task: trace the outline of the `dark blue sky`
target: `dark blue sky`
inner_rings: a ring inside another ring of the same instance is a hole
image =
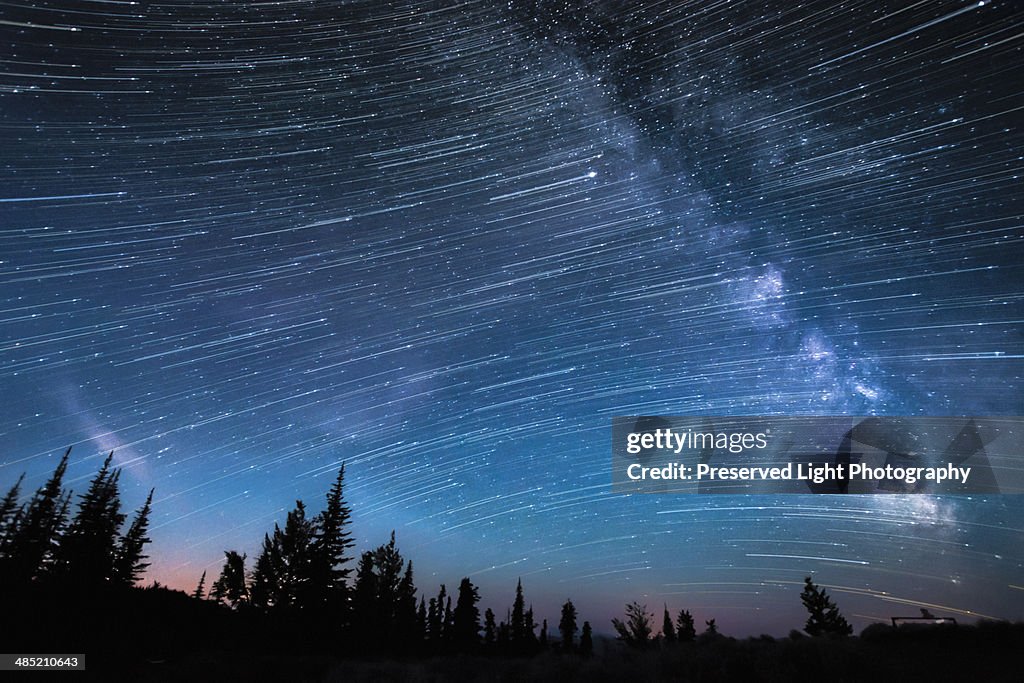
[[[1014,2],[834,3],[505,3],[299,2],[38,3],[5,9],[0,22],[0,385],[7,399],[0,419],[2,483],[27,470],[30,489],[43,481],[66,446],[73,443],[72,486],[80,490],[110,448],[124,471],[125,499],[134,506],[155,486],[151,578],[190,589],[203,571],[218,572],[225,547],[255,554],[261,537],[300,497],[316,510],[343,460],[361,548],[383,544],[392,528],[427,594],[468,574],[480,585],[484,605],[504,614],[519,575],[540,616],[554,619],[566,596],[602,631],[628,600],[688,609],[730,634],[783,633],[802,624],[799,585],[808,573],[829,587],[855,626],[925,606],[940,615],[1024,618],[1021,548],[1024,508],[1021,498],[617,496],[610,492],[610,425],[613,414],[1021,415],[1022,395],[1024,79],[1020,75],[1024,11]]]

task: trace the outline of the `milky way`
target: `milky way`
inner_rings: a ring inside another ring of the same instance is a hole
[[[1021,415],[1024,360],[1024,187],[1024,8],[1012,2],[651,3],[291,2],[9,2],[0,11],[0,290],[1,484],[28,471],[27,489],[40,485],[67,444],[72,445],[71,486],[79,491],[110,448],[124,471],[125,501],[133,507],[155,486],[151,579],[190,589],[204,570],[218,571],[225,547],[255,554],[260,538],[300,498],[317,510],[342,460],[360,548],[382,544],[392,528],[428,594],[469,574],[480,586],[484,604],[503,614],[520,575],[540,617],[552,619],[567,596],[601,632],[628,600],[687,608],[735,636],[801,627],[800,584],[807,573],[828,587],[856,626],[927,607],[939,616],[1024,618],[1024,503],[1018,496],[623,496],[611,494],[610,428],[612,415],[774,414]]]

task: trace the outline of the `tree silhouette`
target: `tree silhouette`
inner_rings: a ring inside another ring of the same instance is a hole
[[[235,609],[246,604],[248,600],[248,591],[245,579],[245,554],[240,554],[235,551],[225,551],[225,562],[220,575],[213,585],[210,594],[213,599],[219,602],[225,602]]]
[[[310,550],[311,600],[317,604],[333,609],[340,609],[346,604],[347,582],[351,569],[345,566],[352,560],[346,553],[355,545],[350,533],[351,511],[343,496],[345,467],[342,463],[335,482],[327,495],[325,510],[317,519],[316,527]]]
[[[62,578],[90,585],[103,584],[116,578],[115,566],[118,555],[118,532],[126,517],[121,511],[119,488],[120,469],[111,467],[113,456],[111,451],[79,502],[77,513],[66,531],[61,538],[57,555],[56,570]],[[145,529],[140,530],[144,540]]]
[[[297,500],[295,508],[288,513],[284,529],[277,540],[280,552],[280,569],[279,584],[282,603],[298,607],[308,606],[311,601],[311,547],[315,531],[313,521],[306,516],[305,506],[301,500]]]
[[[71,493],[63,490],[62,483],[71,449],[68,447],[51,476],[44,485],[37,490],[27,504],[16,511],[9,520],[4,540],[2,577],[6,584],[16,584],[30,581],[37,578],[52,565],[57,549],[57,544],[67,521],[67,514]]]
[[[421,641],[427,640],[428,636],[428,617],[425,599],[421,594],[416,620],[417,639]]]
[[[25,477],[23,472],[19,478],[0,502],[0,552],[2,552],[5,540],[10,536],[13,529],[16,528],[18,516],[19,507],[17,502],[20,496],[21,485]]]
[[[394,605],[394,620],[393,637],[399,650],[407,650],[419,640],[421,640],[423,631],[418,626],[418,620],[412,560],[406,562],[406,570],[398,585]]]
[[[579,653],[584,656],[590,656],[593,652],[592,628],[589,621],[584,621],[582,628],[579,649]]]
[[[489,608],[485,611],[484,626],[484,645],[489,649],[495,645],[497,638],[497,627],[495,621],[495,616],[492,610]]]
[[[809,613],[809,617],[804,628],[807,633],[812,636],[828,635],[839,636],[846,636],[852,633],[852,627],[840,613],[838,608],[824,590],[813,583],[811,576],[806,576],[805,585],[801,595],[801,601]]]
[[[676,641],[676,633],[674,625],[666,604],[664,607],[662,633],[662,640],[667,643],[672,643]]]
[[[568,652],[574,650],[574,642],[575,634],[578,629],[576,621],[577,619],[577,611],[571,600],[567,600],[563,605],[561,611],[561,616],[558,628],[561,639],[562,650]]]
[[[626,606],[626,621],[623,622],[616,618],[611,619],[613,626],[618,634],[618,638],[630,646],[643,649],[649,646],[652,632],[652,623],[653,615],[646,613],[646,606],[634,602]]]
[[[460,583],[457,603],[453,613],[453,643],[458,651],[465,652],[470,652],[476,649],[479,639],[480,625],[479,621],[480,615],[477,605],[480,599],[478,590],[467,577],[462,579]]]
[[[716,625],[716,621],[713,617],[712,619],[706,621],[706,629],[703,635],[709,637],[713,637],[718,635],[718,630]]]
[[[436,644],[442,640],[443,634],[442,635],[443,619],[442,608],[439,607],[439,598],[430,598],[427,613],[427,639]],[[440,588],[440,593],[439,597],[443,599],[445,588],[443,583]]]
[[[416,612],[415,593],[411,562],[406,564],[396,546],[395,534],[392,530],[389,543],[371,551],[364,552],[359,561],[353,595],[353,624],[363,645],[379,648],[385,643],[390,643],[393,650],[402,650],[411,647],[415,636]]]
[[[150,563],[142,561],[149,557],[143,554],[144,545],[152,541],[147,534],[153,494],[155,490],[151,489],[144,504],[139,510],[128,530],[121,539],[115,560],[114,571],[115,579],[125,585],[134,585],[140,578]]]
[[[512,643],[517,646],[521,645],[527,641],[527,627],[524,596],[520,578],[517,583],[516,592],[511,615],[510,626],[511,631],[510,635]],[[532,636],[532,627],[530,630]]]
[[[696,635],[694,619],[691,613],[683,608],[678,615],[676,623],[676,637],[679,642],[691,642],[695,640]]]
[[[201,600],[205,598],[205,589],[206,571],[204,570],[198,583],[195,589],[192,594],[193,598]]]
[[[254,606],[262,608],[270,608],[283,603],[281,583],[284,572],[284,567],[281,548],[281,541],[282,531],[275,523],[274,535],[265,534],[261,550],[255,562],[254,567],[250,580],[250,594],[251,602]]]

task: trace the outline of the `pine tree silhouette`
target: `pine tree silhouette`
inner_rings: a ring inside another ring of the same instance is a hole
[[[567,600],[562,606],[560,622],[558,628],[561,639],[561,646],[564,652],[568,652],[572,651],[575,645],[574,643],[575,635],[578,629],[577,624],[577,611],[571,600]]]
[[[691,642],[695,640],[696,635],[694,619],[691,613],[683,608],[678,615],[676,623],[676,637],[679,642]]]
[[[12,531],[17,528],[17,521],[20,516],[18,502],[21,486],[25,477],[23,472],[19,478],[0,502],[0,553],[2,553],[7,539],[12,535]]]
[[[540,633],[538,639],[538,644],[541,649],[546,649],[548,646],[548,633],[547,620],[543,618]]]
[[[281,562],[280,568],[281,572],[279,579],[281,601],[285,604],[298,607],[306,607],[312,602],[311,571],[311,547],[314,535],[313,521],[307,518],[305,506],[301,500],[297,500],[295,508],[287,515],[285,527],[278,540]]]
[[[590,656],[593,652],[592,628],[589,621],[584,621],[582,628],[579,649],[579,653],[583,656]]]
[[[497,639],[497,627],[495,621],[495,616],[492,610],[489,608],[485,611],[484,626],[484,645],[489,650],[495,646]]]
[[[467,576],[460,581],[457,603],[453,613],[452,622],[452,643],[459,652],[473,652],[477,647],[479,642],[480,622],[480,614],[477,605],[480,599],[478,590],[471,582]]]
[[[143,561],[149,557],[143,554],[144,546],[151,541],[147,534],[153,494],[155,490],[151,489],[144,504],[139,510],[126,533],[122,536],[117,552],[114,568],[115,580],[121,584],[130,586],[135,584],[140,578],[150,563]]]
[[[116,579],[115,566],[118,554],[118,532],[126,517],[121,511],[119,488],[120,469],[111,467],[113,456],[111,451],[78,503],[78,510],[68,529],[61,538],[57,554],[56,571],[64,579],[87,585],[101,585]]]
[[[240,554],[235,551],[225,551],[225,562],[220,575],[213,585],[210,594],[213,599],[219,602],[224,602],[236,609],[247,604],[248,600],[248,590],[245,579],[245,554]]]
[[[192,597],[196,599],[201,600],[205,598],[205,589],[206,571],[204,570],[198,583],[195,589],[192,594]]]
[[[805,579],[805,585],[801,595],[801,601],[810,614],[804,629],[811,636],[831,635],[836,636],[846,636],[852,633],[852,627],[841,614],[824,589],[820,588],[812,582],[812,578],[808,575]]]
[[[430,598],[427,613],[427,640],[436,644],[440,642],[442,635],[441,631],[442,625],[442,619],[438,605],[438,598]],[[444,589],[443,583],[441,587],[442,593]]]
[[[421,594],[418,612],[417,610],[416,622],[417,640],[422,642],[428,640],[428,617],[425,599]]]
[[[37,490],[27,504],[19,509],[9,523],[4,549],[2,570],[0,576],[4,583],[17,585],[38,578],[52,565],[61,533],[67,522],[67,512],[71,493],[63,490],[62,483],[71,449],[68,447],[51,476],[44,485]]]
[[[672,643],[676,641],[676,631],[668,609],[666,604],[664,608],[662,632],[662,638],[665,643]]]
[[[407,651],[413,648],[422,638],[423,631],[419,628],[413,572],[413,565],[410,559],[406,564],[406,570],[397,587],[397,592],[394,605],[394,622],[393,637],[397,651]]]
[[[281,541],[282,531],[275,523],[274,535],[265,534],[261,550],[255,562],[254,567],[250,580],[250,596],[252,605],[261,608],[271,608],[283,603],[283,594],[281,584],[285,569],[281,552]]]
[[[351,511],[344,498],[344,486],[345,464],[341,465],[335,482],[327,495],[326,505],[322,514],[316,520],[316,529],[310,550],[310,572],[312,601],[333,611],[342,609],[347,602],[348,580],[351,570],[347,565],[352,559],[347,553],[355,545],[350,532]]]
[[[521,580],[520,578],[517,583],[516,592],[509,624],[511,632],[510,634],[511,642],[516,646],[520,646],[527,641],[527,632],[525,604]]]

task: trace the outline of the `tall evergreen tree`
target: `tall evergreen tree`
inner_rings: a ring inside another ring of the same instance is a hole
[[[485,610],[484,629],[484,646],[489,649],[495,645],[497,638],[497,627],[495,623],[495,616],[492,610],[489,608]]]
[[[563,605],[561,611],[561,616],[558,628],[561,639],[561,646],[564,652],[569,652],[573,650],[575,646],[574,639],[578,629],[577,624],[577,611],[571,600],[567,600]]]
[[[805,578],[805,585],[800,599],[810,615],[804,629],[811,636],[829,635],[836,636],[846,636],[852,633],[852,627],[840,613],[838,608],[825,591],[812,582],[812,578],[809,576]]]
[[[3,556],[2,577],[7,584],[16,584],[38,578],[52,563],[61,531],[66,524],[69,493],[64,492],[62,483],[71,449],[69,447],[64,454],[47,482],[35,492],[32,498],[16,514],[16,521],[12,520],[8,529]]]
[[[278,606],[284,602],[281,584],[285,570],[281,550],[281,541],[282,531],[275,523],[274,535],[265,534],[263,543],[260,553],[257,557],[250,580],[250,596],[252,605],[261,608],[268,608]]]
[[[204,570],[198,583],[195,589],[192,594],[192,597],[199,600],[203,600],[205,597],[205,589],[206,571]]]
[[[373,645],[379,642],[382,618],[377,607],[377,597],[379,592],[377,575],[374,566],[374,553],[370,551],[364,551],[361,556],[357,568],[352,600],[353,604],[353,625],[357,642],[365,645]]]
[[[441,619],[439,615],[438,603],[437,598],[430,598],[427,613],[427,640],[436,642],[441,640]]]
[[[428,639],[428,617],[425,598],[421,595],[416,621],[417,639],[419,641],[424,641]]]
[[[457,603],[453,615],[453,634],[452,641],[457,650],[464,652],[470,652],[476,649],[479,641],[480,623],[480,614],[477,605],[480,599],[478,590],[467,577],[462,579],[460,583]]]
[[[546,649],[548,646],[548,629],[547,622],[546,618],[542,620],[542,624],[539,637],[538,639],[538,643],[541,649]]]
[[[151,541],[147,534],[153,494],[155,490],[151,489],[143,506],[139,509],[128,530],[121,538],[117,552],[114,569],[115,580],[125,585],[134,585],[141,577],[143,573],[150,563],[143,561],[149,557],[143,554],[144,546]]]
[[[397,644],[396,651],[408,651],[421,637],[422,631],[418,626],[419,622],[418,618],[416,600],[416,589],[414,583],[412,561],[407,561],[405,572],[397,587],[397,592],[394,605],[394,621],[393,636]]]
[[[237,608],[245,605],[248,601],[248,591],[245,579],[245,554],[240,554],[235,551],[225,551],[225,561],[220,575],[213,585],[210,594],[213,599],[219,602],[225,602],[232,607]]]
[[[20,489],[26,474],[22,473],[18,480],[8,491],[0,503],[0,553],[2,553],[6,541],[16,527],[19,509],[18,500],[20,496]]]
[[[664,608],[662,632],[662,638],[665,643],[672,643],[676,641],[676,633],[672,619],[666,604]]]
[[[510,622],[511,635],[511,641],[516,644],[521,644],[527,641],[527,633],[525,603],[521,579],[519,579],[517,583],[515,599],[513,604]]]
[[[287,515],[285,527],[278,540],[281,561],[279,577],[281,600],[284,604],[300,607],[306,607],[312,602],[311,565],[311,546],[314,535],[313,521],[307,518],[305,506],[301,500],[297,500],[295,508]]]
[[[121,511],[119,487],[120,469],[111,467],[113,456],[111,451],[79,502],[77,513],[60,541],[56,571],[64,578],[91,585],[103,584],[116,578],[116,564],[118,553],[118,532],[126,517]]]
[[[347,553],[354,545],[350,529],[351,521],[351,511],[344,498],[344,482],[345,466],[342,464],[335,482],[327,496],[326,506],[322,514],[318,517],[315,536],[311,548],[311,575],[313,599],[316,603],[337,609],[345,604],[345,595],[348,589],[348,580],[351,570],[347,565],[352,559]]]
[[[687,609],[682,609],[677,617],[676,626],[677,640],[680,642],[692,642],[696,637],[695,625],[693,616]]]
[[[580,654],[584,656],[588,656],[592,654],[593,650],[592,629],[589,621],[584,621],[581,634],[579,650]]]

